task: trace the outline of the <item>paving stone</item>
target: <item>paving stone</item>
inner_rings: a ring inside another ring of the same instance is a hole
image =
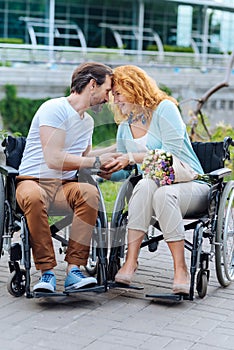
[[[233,350],[234,338],[234,283],[227,288],[220,287],[216,277],[214,263],[210,263],[211,275],[209,283],[207,296],[203,299],[199,298],[196,293],[193,301],[174,302],[150,298],[146,298],[145,294],[155,292],[171,292],[173,278],[172,261],[168,248],[164,242],[160,242],[158,252],[150,253],[146,248],[142,249],[139,259],[139,268],[133,281],[138,285],[144,285],[144,290],[116,289],[111,289],[104,293],[83,293],[60,298],[51,298],[29,299],[22,297],[16,298],[8,293],[6,286],[9,275],[7,253],[0,260],[0,305],[1,309],[0,318],[0,349],[5,350],[68,350],[72,349],[81,350],[115,350],[119,349],[128,350],[136,349],[143,350],[173,350]],[[56,269],[58,280],[58,288],[62,290],[66,265],[63,260],[64,255],[58,255],[58,265]],[[32,285],[37,281],[40,275],[33,265],[31,271]],[[186,259],[189,264],[189,254],[186,253]]]

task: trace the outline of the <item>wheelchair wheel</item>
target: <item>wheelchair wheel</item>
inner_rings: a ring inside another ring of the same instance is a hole
[[[104,286],[105,290],[106,292],[107,290],[107,263],[103,264],[103,263],[101,264],[98,259],[97,264],[97,281],[99,286]]]
[[[113,210],[110,227],[111,244],[111,248],[109,257],[108,276],[108,280],[114,281],[116,274],[125,261],[127,249],[126,251],[127,232],[128,212],[128,203],[133,191],[133,189],[136,184],[142,177],[141,173],[136,175],[133,174],[127,179],[123,182],[120,188],[116,198]]]
[[[197,292],[200,298],[204,298],[207,293],[208,279],[207,273],[205,271],[201,270],[200,269],[197,275],[196,287],[197,291]]]
[[[216,241],[219,245],[216,245],[216,272],[219,283],[224,287],[228,286],[234,279],[234,181],[230,181],[225,184],[223,194],[222,192],[218,213],[217,226],[216,237]]]
[[[99,275],[99,273],[104,276],[107,272],[100,273],[99,269],[98,271],[98,266],[99,262],[98,257],[99,254],[104,254],[107,249],[108,245],[108,223],[107,216],[104,199],[102,195],[101,191],[99,187],[97,187],[99,194],[100,198],[99,205],[98,216],[95,228],[94,229],[91,241],[90,248],[90,252],[88,260],[85,269],[90,276],[94,276],[95,274]]]
[[[2,254],[3,240],[4,231],[5,215],[5,192],[4,183],[4,179],[2,174],[0,174],[0,258]]]
[[[10,294],[15,297],[19,297],[23,295],[24,295],[26,288],[26,272],[24,269],[20,269],[20,273],[16,271],[13,271],[10,275],[7,284],[7,289]]]
[[[119,242],[118,253],[118,269],[123,266],[124,263],[126,259],[127,247],[127,229],[128,217],[127,219],[128,212],[124,212],[119,219],[119,223],[118,227],[120,240]]]
[[[127,217],[128,213],[127,211],[123,213],[119,213],[117,221],[114,228],[113,226],[111,230],[113,232],[114,238],[112,241],[112,245],[109,258],[108,273],[108,279],[112,281],[114,281],[116,275],[118,271],[124,263],[126,256],[126,246],[127,246],[126,242],[127,236],[126,238]]]

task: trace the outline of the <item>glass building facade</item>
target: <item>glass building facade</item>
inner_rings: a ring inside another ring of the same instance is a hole
[[[164,0],[102,0],[52,0],[0,0],[0,39],[19,38],[26,44],[36,44],[49,45],[49,28],[52,10],[54,19],[53,28],[54,37],[53,44],[57,46],[73,46],[86,45],[93,48],[103,47],[114,48],[122,46],[126,49],[147,49],[153,45],[159,46],[160,42],[164,45],[190,47],[201,51],[205,41],[209,52],[215,53],[232,51],[234,46],[234,0],[214,0],[198,1],[192,0],[188,1]],[[138,39],[139,34],[143,39],[140,48]],[[139,33],[140,27],[144,30]]]

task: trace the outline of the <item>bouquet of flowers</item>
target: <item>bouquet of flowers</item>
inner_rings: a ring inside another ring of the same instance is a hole
[[[163,150],[159,150],[155,149],[157,150],[149,150],[146,155],[141,166],[142,172],[143,170],[143,175],[145,178],[149,178],[154,180],[158,186],[169,185],[174,183],[175,178],[175,174],[173,166],[172,167],[173,161],[173,157],[171,153]]]
[[[192,181],[196,179],[197,180],[208,183],[208,184],[212,185],[213,182],[209,175],[210,174],[199,174],[194,171],[187,163],[183,162],[175,156],[170,153],[163,150],[159,150],[149,150],[146,155],[141,166],[143,173],[144,178],[148,178],[154,180],[158,186],[169,185],[175,183]]]

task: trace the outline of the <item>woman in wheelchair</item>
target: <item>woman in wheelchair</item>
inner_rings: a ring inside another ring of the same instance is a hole
[[[114,81],[112,91],[114,98],[115,119],[119,124],[117,136],[117,151],[124,153],[120,158],[123,168],[129,164],[142,163],[147,150],[164,150],[174,155],[182,161],[186,163],[198,174],[203,174],[203,170],[197,157],[193,150],[181,116],[175,99],[159,89],[154,81],[141,69],[132,65],[127,65],[114,68]],[[195,181],[173,184],[169,186],[159,186],[152,179],[142,178],[135,187],[128,208],[128,249],[125,263],[115,276],[115,281],[119,283],[130,284],[137,268],[139,251],[143,238],[149,227],[151,218],[155,215],[171,252],[174,264],[174,273],[173,292],[189,294],[189,275],[185,261],[184,248],[184,231],[183,218],[186,214],[203,212],[206,208],[209,188],[208,183]]]
[[[33,291],[54,292],[56,288],[56,278],[54,272],[56,261],[48,219],[50,210],[58,210],[63,213],[67,210],[74,212],[71,232],[65,259],[67,263],[67,274],[64,285],[66,290],[76,289],[92,286],[97,283],[96,278],[84,276],[79,268],[80,265],[86,265],[89,254],[91,234],[96,222],[99,198],[97,188],[89,183],[77,183],[77,169],[84,168],[100,167],[104,162],[110,162],[111,166],[117,165],[116,170],[118,170],[118,161],[114,159],[115,155],[110,153],[103,155],[98,158],[87,156],[90,150],[93,128],[93,118],[85,111],[90,107],[107,102],[112,84],[112,69],[100,63],[83,63],[73,73],[71,85],[71,94],[67,97],[62,97],[45,102],[39,109],[33,118],[27,138],[26,144],[19,170],[16,193],[18,203],[26,218],[30,234],[30,239],[35,265],[42,275],[40,281],[34,286]]]

